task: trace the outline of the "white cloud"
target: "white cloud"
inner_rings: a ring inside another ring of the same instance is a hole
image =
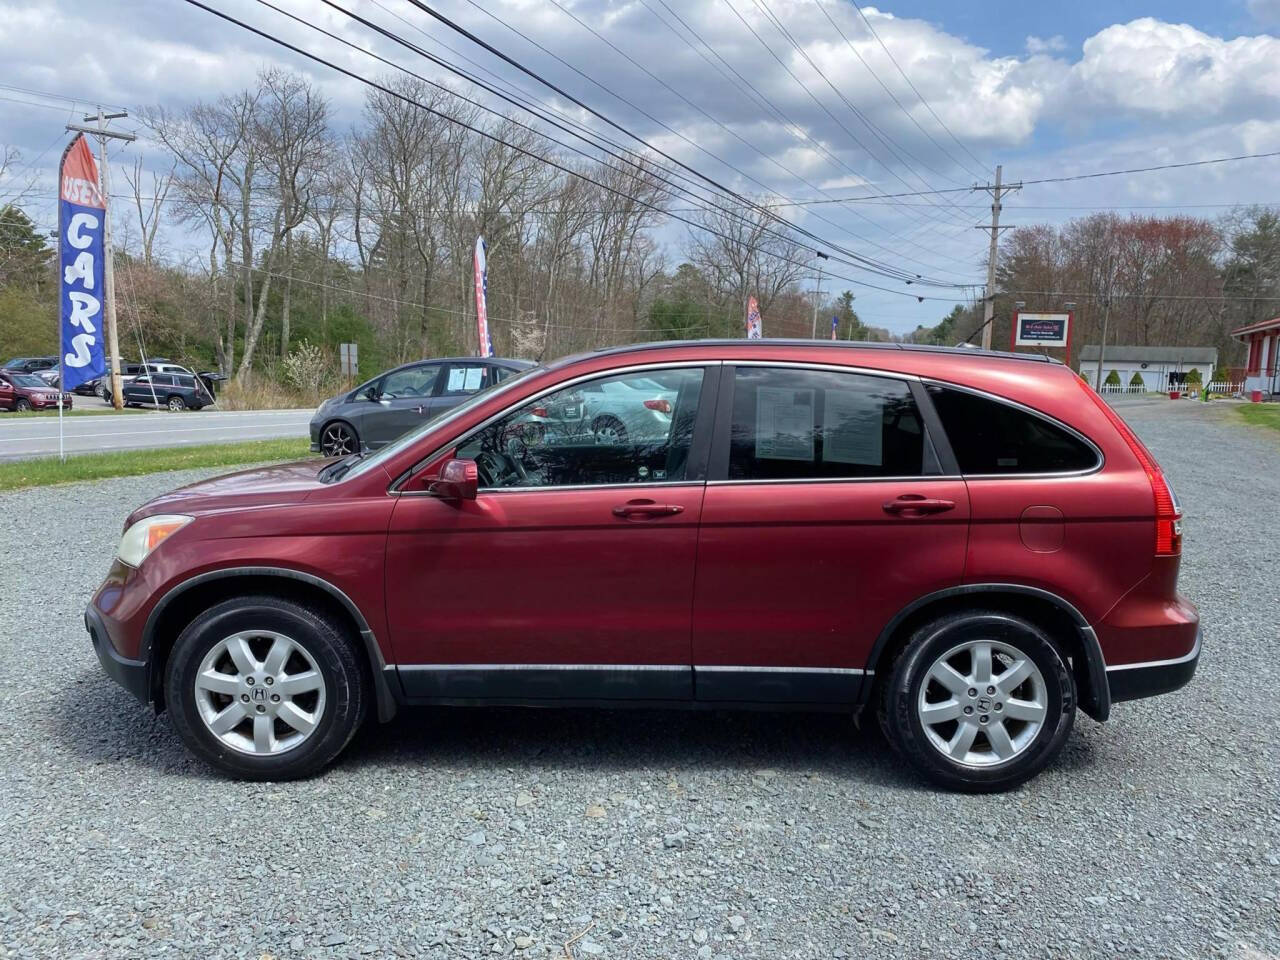
[[[1188,25],[1164,23],[1149,17],[1106,28],[1084,42],[1083,58],[1072,67],[1072,85],[1096,106],[1138,113],[1196,119],[1252,115],[1263,109],[1275,110],[1276,91],[1280,90],[1280,38],[1265,35],[1224,40],[1204,33]]]
[[[1047,39],[1032,35],[1027,37],[1025,43],[1026,51],[1032,55],[1036,55],[1064,51],[1067,46],[1065,39],[1060,35],[1055,35]]]

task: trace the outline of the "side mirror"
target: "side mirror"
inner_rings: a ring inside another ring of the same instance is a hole
[[[442,499],[463,501],[476,499],[478,491],[478,468],[474,460],[456,459],[449,459],[443,464],[438,477],[430,483],[428,490],[432,494]]]

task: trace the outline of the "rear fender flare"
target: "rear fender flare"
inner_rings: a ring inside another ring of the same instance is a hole
[[[914,613],[938,601],[963,596],[979,597],[984,594],[1018,595],[1048,602],[1069,618],[1075,629],[1084,658],[1083,670],[1077,669],[1077,676],[1087,682],[1088,688],[1079,691],[1079,705],[1092,718],[1102,723],[1109,717],[1111,701],[1105,661],[1096,633],[1078,608],[1060,596],[1044,589],[1020,584],[997,583],[963,585],[940,590],[919,598],[899,611],[878,634],[867,661],[867,676],[873,675],[886,648],[903,622]],[[863,686],[863,701],[870,697],[871,683]]]

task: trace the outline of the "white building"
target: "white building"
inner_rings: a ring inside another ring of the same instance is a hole
[[[1219,352],[1215,347],[1176,347],[1108,345],[1103,355],[1102,376],[1104,381],[1113,369],[1118,375],[1122,386],[1129,386],[1135,374],[1139,376],[1145,389],[1158,392],[1170,389],[1170,374],[1187,375],[1193,368],[1199,371],[1202,384],[1210,383]],[[1080,353],[1078,368],[1091,384],[1095,377],[1099,352],[1098,345],[1085,345]]]
[[[1271,319],[1260,321],[1232,331],[1231,337],[1248,345],[1248,351],[1245,369],[1244,392],[1247,397],[1256,392],[1274,395],[1280,392],[1280,321],[1280,316]]]

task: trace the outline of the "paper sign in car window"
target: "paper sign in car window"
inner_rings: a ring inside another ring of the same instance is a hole
[[[823,437],[824,462],[834,462],[880,466],[883,462],[883,401],[877,394],[858,391],[828,389],[825,394]]]
[[[455,392],[463,389],[464,380],[467,368],[455,367],[450,368],[446,389],[449,392]]]
[[[772,459],[814,461],[814,391],[810,389],[795,390],[760,386],[757,390],[756,405],[756,434],[755,455],[757,459]]]
[[[465,368],[465,375],[463,389],[469,392],[474,392],[480,389],[481,382],[484,371],[482,367]]]

